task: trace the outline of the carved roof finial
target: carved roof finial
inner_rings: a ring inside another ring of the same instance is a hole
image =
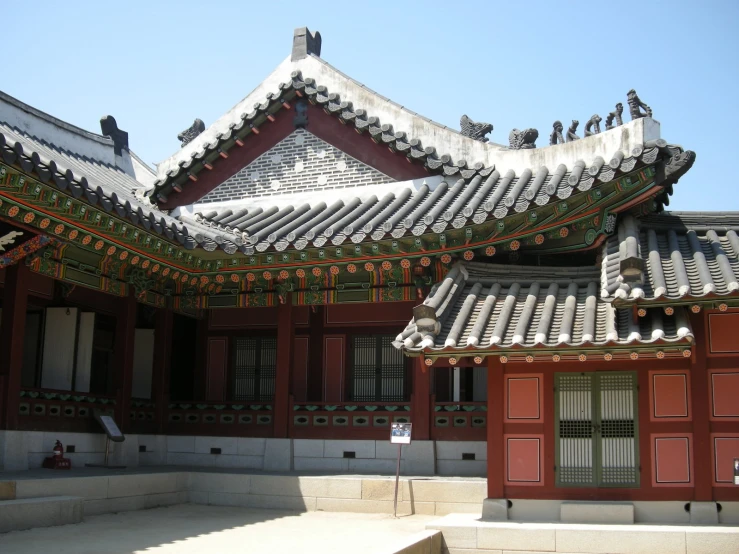
[[[181,142],[181,146],[183,147],[189,143],[202,133],[205,129],[205,124],[200,118],[196,118],[191,126],[178,134],[177,137]]]
[[[488,142],[488,140],[485,136],[493,130],[493,124],[482,122],[476,122],[470,119],[467,115],[463,115],[460,120],[461,134],[470,138],[484,142]]]
[[[102,134],[112,139],[114,146],[114,151],[116,155],[122,155],[122,150],[124,149],[128,150],[128,133],[118,128],[117,123],[114,117],[110,115],[108,115],[101,118],[100,122]]]

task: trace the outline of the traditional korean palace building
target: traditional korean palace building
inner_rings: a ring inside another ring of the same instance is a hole
[[[406,475],[486,475],[489,499],[623,500],[701,503],[714,511],[739,501],[731,464],[739,454],[739,212],[669,212],[664,209],[697,155],[662,138],[651,109],[632,90],[603,121],[596,114],[581,126],[555,123],[550,137],[531,129],[511,131],[506,145],[487,140],[493,126],[462,116],[460,130],[447,128],[386,99],[329,65],[320,56],[321,36],[298,28],[291,56],[239,103],[208,127],[199,119],[178,136],[182,147],[152,170],[136,156],[113,116],[102,118],[100,135],[69,124],[0,93],[0,268],[2,311],[0,342],[0,468],[38,468],[57,438],[72,445],[99,431],[93,412],[111,413],[129,439],[122,444],[128,464],[181,464],[282,470],[393,473],[395,450],[388,445],[390,422],[412,422],[413,442],[402,455]],[[255,450],[228,447],[232,437],[255,437]],[[197,437],[189,448],[180,437]]]

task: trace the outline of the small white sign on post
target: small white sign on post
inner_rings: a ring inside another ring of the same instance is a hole
[[[739,458],[735,458],[733,461],[733,469],[734,485],[739,486]]]
[[[398,451],[396,471],[396,477],[394,501],[394,517],[397,517],[397,503],[399,480],[400,466],[402,447],[403,444],[411,444],[412,423],[399,423],[393,422],[391,425],[391,435],[390,440],[391,444],[398,444]]]
[[[411,435],[412,423],[391,423],[391,443],[398,444],[410,444],[411,440]]]

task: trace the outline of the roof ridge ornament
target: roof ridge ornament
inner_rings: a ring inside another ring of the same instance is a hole
[[[484,143],[489,140],[485,135],[489,134],[494,128],[492,124],[484,122],[478,122],[471,120],[466,114],[461,117],[460,122],[461,134],[465,136]]]
[[[311,33],[307,27],[301,27],[294,30],[294,34],[292,51],[291,56],[291,61],[297,61],[305,58],[309,55],[314,55],[320,58],[322,39],[319,32]]]
[[[511,149],[532,149],[536,148],[535,142],[538,137],[538,130],[531,128],[520,130],[514,128],[509,135],[509,143]]]
[[[612,129],[623,124],[622,116],[623,110],[623,104],[619,102],[616,105],[614,111],[610,112],[606,119],[606,130]],[[613,123],[615,119],[615,126]]]
[[[601,133],[600,126],[601,118],[598,114],[594,114],[587,122],[585,126],[584,136],[587,137],[597,134]]]
[[[200,118],[196,118],[193,123],[190,127],[184,130],[177,135],[177,139],[181,141],[181,147],[183,147],[189,143],[202,133],[205,129],[205,124]]]
[[[108,137],[113,141],[115,154],[121,156],[123,149],[128,150],[129,146],[128,139],[128,133],[118,128],[117,123],[114,117],[110,115],[106,115],[100,119],[101,134]]]
[[[579,125],[579,120],[572,120],[572,123],[568,129],[567,134],[567,142],[571,142],[577,140],[580,138],[576,133],[577,129]]]
[[[647,117],[651,118],[653,114],[652,109],[646,104],[641,101],[636,92],[635,89],[631,89],[627,94],[627,99],[629,106],[632,120]],[[645,113],[641,113],[641,109],[645,109]]]
[[[565,142],[562,132],[563,132],[563,124],[558,120],[553,123],[553,130],[550,136],[550,145],[554,145],[561,144]]]

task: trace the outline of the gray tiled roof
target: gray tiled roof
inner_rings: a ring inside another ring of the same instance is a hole
[[[199,245],[208,250],[214,250],[217,244],[217,235],[206,227],[196,224],[186,226],[176,219],[162,212],[144,197],[138,198],[133,191],[144,187],[133,177],[111,163],[90,157],[59,146],[46,140],[29,134],[0,120],[0,156],[5,163],[20,165],[24,171],[36,174],[40,181],[50,184],[78,198],[84,196],[91,205],[98,205],[108,212],[115,211],[118,215],[155,232],[177,241],[187,248],[194,248]],[[220,245],[224,250],[236,251],[237,247],[232,241],[223,240]],[[103,145],[113,150],[113,143],[107,144],[103,141]]]
[[[634,323],[630,308],[619,309],[599,297],[600,277],[597,268],[569,268],[502,266],[478,263],[457,263],[422,304],[434,310],[437,323],[434,329],[419,330],[414,321],[397,337],[395,345],[408,351],[468,350],[475,351],[601,346],[624,346],[640,344],[659,344],[692,341],[692,335],[685,307],[676,308],[672,316],[667,316],[662,309],[651,309]]]
[[[395,130],[391,122],[383,122],[367,111],[341,99],[339,94],[331,92],[312,78],[303,76],[300,71],[292,71],[290,82],[278,84],[278,94],[268,92],[264,101],[256,103],[251,111],[233,115],[226,130],[205,135],[193,148],[188,145],[186,156],[178,155],[176,164],[168,164],[166,174],[160,174],[155,184],[155,192],[161,200],[169,195],[175,182],[189,186],[188,177],[202,170],[206,161],[209,166],[219,162],[219,152],[232,146],[237,138],[241,140],[288,104],[285,97],[297,92],[335,117],[344,124],[353,126],[358,132],[367,133],[372,140],[407,158],[423,165],[432,173],[469,180],[476,176],[488,177],[495,168],[478,162],[469,166],[466,160],[454,160],[455,152],[439,153],[433,145],[423,145],[419,139],[410,136],[403,130]],[[604,152],[592,151],[593,159],[578,160],[569,167],[561,164],[555,167],[530,167],[528,177],[522,179],[527,170],[512,176],[508,183],[517,211],[523,211],[533,202],[542,202],[542,195],[551,196],[556,193],[561,198],[567,198],[575,189],[587,190],[597,183],[609,181],[618,175],[632,171],[639,164],[650,164],[662,157],[677,153],[681,149],[670,146],[662,139],[655,139],[637,147],[627,156],[622,151]],[[501,168],[502,179],[511,172],[506,168]],[[377,100],[384,102],[390,101],[374,93]],[[529,196],[519,194],[525,185]],[[588,138],[596,141],[602,134]],[[457,135],[459,131],[443,128]]]
[[[607,239],[602,266],[602,297],[615,297],[621,300],[670,300],[711,297],[739,296],[739,212],[717,212],[713,213],[691,212],[675,212],[654,215],[639,219],[627,217],[620,222],[618,232]],[[629,267],[628,259],[640,260],[644,270],[630,278],[624,274],[622,267]]]
[[[223,232],[225,237],[240,237],[246,245],[245,252],[262,251],[272,248],[279,251],[291,248],[301,250],[311,245],[320,247],[328,243],[338,245],[348,242],[356,243],[430,233],[440,233],[449,228],[458,228],[504,217],[567,198],[576,193],[586,191],[597,184],[610,181],[636,169],[683,152],[679,147],[667,146],[662,140],[654,142],[624,158],[619,151],[607,164],[601,157],[588,169],[582,160],[570,168],[561,163],[554,170],[544,166],[524,170],[518,175],[511,169],[502,174],[495,168],[462,169],[457,166],[449,166],[445,180],[434,188],[422,186],[418,189],[398,186],[393,192],[362,199],[358,196],[332,202],[285,204],[268,208],[250,206],[248,202],[235,203],[233,208],[212,209],[196,213],[192,219],[181,219],[202,223]]]

